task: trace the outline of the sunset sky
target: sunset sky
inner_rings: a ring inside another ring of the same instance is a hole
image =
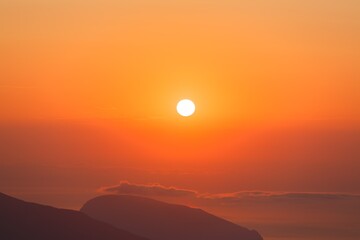
[[[360,212],[353,212],[351,207],[360,205],[360,0],[272,0],[200,0],[196,1],[134,0],[130,1],[98,0],[0,0],[0,191],[29,200],[61,207],[78,209],[86,200],[105,191],[112,193],[127,191],[134,194],[149,195],[205,208],[239,223],[247,223],[268,233],[269,238],[277,236],[272,224],[305,222],[313,212],[288,220],[285,208],[300,214],[304,207],[320,211],[319,219],[327,219],[320,228],[332,227],[340,222],[348,226],[347,237],[360,236]],[[176,113],[176,103],[186,97],[196,102],[196,113],[187,119]],[[230,207],[222,201],[224,196],[242,200],[240,205]],[[289,228],[287,234],[302,230]],[[329,198],[341,199],[328,203]],[[259,224],[268,221],[269,226]]]

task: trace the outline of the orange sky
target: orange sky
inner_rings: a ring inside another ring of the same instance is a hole
[[[360,32],[359,2],[355,1],[317,1],[311,4],[300,1],[245,1],[241,3],[230,1],[211,1],[207,3],[180,1],[169,3],[161,1],[136,1],[116,3],[112,1],[86,3],[82,1],[3,1],[1,7],[2,32],[1,37],[1,102],[6,103],[0,114],[2,119],[95,118],[162,118],[170,121],[174,114],[173,107],[178,99],[190,97],[196,101],[199,110],[197,118],[207,122],[214,120],[236,121],[240,120],[263,121],[344,120],[359,121],[359,48]]]
[[[218,1],[139,1],[90,1],[0,0],[0,190],[43,203],[76,208],[100,187],[113,185],[123,180],[139,183],[157,183],[211,193],[222,193],[248,190],[304,192],[339,192],[360,193],[360,147],[360,3],[356,0],[332,1],[327,0],[305,1],[296,0]],[[184,98],[193,99],[197,106],[196,115],[186,119],[178,116],[175,110],[177,101]]]

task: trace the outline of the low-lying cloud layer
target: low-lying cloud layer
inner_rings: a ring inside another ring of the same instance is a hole
[[[137,184],[131,183],[127,181],[121,181],[118,185],[109,187],[105,187],[100,189],[101,192],[117,194],[126,194],[142,196],[153,197],[195,197],[199,194],[196,191],[178,188],[172,187],[166,187],[159,184]]]
[[[262,200],[299,200],[303,201],[314,200],[319,200],[323,201],[332,200],[360,200],[360,194],[342,193],[311,192],[280,192],[258,191],[243,191],[228,193],[212,194],[200,193],[196,190],[184,189],[171,186],[169,187],[158,184],[136,184],[126,181],[122,181],[117,185],[108,187],[104,187],[100,189],[101,192],[115,194],[126,194],[150,197],[167,197],[182,198],[180,197],[192,198],[200,200],[210,200],[223,201],[229,203],[236,203],[237,201],[248,200],[255,200],[253,201]]]

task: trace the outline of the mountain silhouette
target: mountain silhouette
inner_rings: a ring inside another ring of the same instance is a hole
[[[86,203],[80,211],[98,220],[103,221],[121,229],[123,229],[154,240],[261,240],[263,239],[255,230],[250,230],[210,214],[200,209],[191,208],[186,206],[171,204],[147,198],[127,195],[107,195],[94,198]]]
[[[0,239],[3,240],[147,240],[144,238],[136,236],[128,232],[114,227],[110,225],[93,219],[78,211],[59,209],[47,206],[26,202],[0,193]]]

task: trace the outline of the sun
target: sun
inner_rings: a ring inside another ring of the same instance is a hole
[[[184,99],[180,101],[179,101],[177,105],[177,111],[180,115],[184,117],[188,117],[194,114],[195,112],[196,107],[193,101],[192,101],[188,99]]]

